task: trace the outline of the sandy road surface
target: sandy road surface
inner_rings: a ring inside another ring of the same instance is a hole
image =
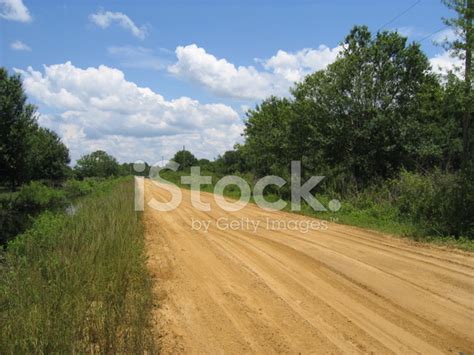
[[[279,212],[268,212],[250,204],[239,212],[225,212],[216,205],[211,194],[203,194],[203,201],[211,203],[212,212],[200,212],[190,204],[190,191],[182,189],[183,201],[178,209],[170,212],[159,212],[145,207],[145,218],[150,270],[156,280],[155,292],[159,305],[155,315],[163,353],[371,353],[466,353],[474,352],[474,256],[464,253],[417,246],[411,243],[344,225],[328,224],[327,229],[314,230],[304,233],[292,230],[295,223],[316,221],[305,217]],[[168,193],[146,182],[145,201],[153,197],[159,200],[168,199]],[[211,221],[208,231],[192,229],[192,220]],[[224,230],[231,220],[236,220],[236,230]],[[276,219],[280,224],[276,229],[273,224]],[[254,232],[255,221],[261,221]]]

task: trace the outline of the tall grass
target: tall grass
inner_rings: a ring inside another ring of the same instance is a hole
[[[141,217],[133,211],[133,184],[128,181],[116,184],[82,199],[78,203],[77,214],[71,215],[45,212],[35,222],[33,227],[10,243],[0,263],[0,354],[33,353],[132,353],[155,352],[150,322],[152,304],[151,281],[145,265],[144,246]]]

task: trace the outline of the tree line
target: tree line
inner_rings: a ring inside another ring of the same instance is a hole
[[[277,175],[290,180],[290,165],[292,160],[300,160],[305,175],[325,175],[325,188],[346,198],[369,191],[389,189],[391,193],[383,199],[394,199],[399,213],[408,215],[431,233],[443,235],[461,235],[474,237],[474,165],[472,161],[472,129],[471,120],[473,108],[472,73],[472,57],[474,38],[472,25],[474,10],[472,1],[450,0],[445,4],[458,13],[456,18],[443,20],[457,35],[457,39],[443,45],[464,62],[464,71],[452,71],[443,77],[434,73],[418,42],[409,43],[406,37],[392,31],[377,32],[374,36],[366,26],[355,26],[342,43],[342,51],[335,62],[324,69],[309,75],[301,82],[295,84],[289,97],[269,97],[246,113],[244,141],[211,162],[188,156],[184,161],[196,163],[206,170],[221,174],[249,174],[256,178],[268,175]],[[173,159],[181,163],[186,152],[179,152]],[[287,197],[289,191],[284,187],[275,192]]]
[[[70,159],[69,150],[54,131],[40,126],[38,122],[36,107],[28,102],[23,88],[21,79],[19,75],[10,75],[5,68],[0,68],[0,184],[12,190],[16,189],[20,186],[31,181],[42,180],[57,183],[70,178],[104,177],[128,175],[132,173],[131,164],[121,164],[112,156],[101,150],[82,156],[76,163],[74,168],[69,167]]]
[[[430,228],[430,233],[474,236],[474,221],[470,211],[474,210],[474,168],[471,145],[473,100],[472,81],[472,55],[474,40],[472,24],[474,11],[472,0],[445,0],[446,4],[457,12],[457,17],[444,20],[457,33],[457,39],[444,45],[464,62],[464,71],[441,76],[434,74],[427,57],[417,42],[409,43],[406,37],[392,31],[384,31],[372,34],[366,26],[355,26],[342,42],[342,50],[337,59],[325,69],[313,73],[292,87],[289,97],[271,96],[246,113],[243,142],[213,160],[198,159],[189,151],[178,151],[173,159],[184,169],[197,164],[204,170],[218,174],[246,174],[254,179],[267,175],[277,175],[289,180],[291,160],[300,160],[304,175],[325,175],[325,190],[347,197],[390,185],[390,199],[401,201],[397,208]],[[35,106],[27,104],[19,75],[9,76],[5,69],[0,69],[0,183],[14,189],[22,184],[35,180],[61,181],[68,178],[103,177],[134,174],[133,163],[119,164],[116,159],[102,150],[80,157],[73,169],[68,166],[70,161],[68,149],[55,133],[38,125]],[[288,191],[285,187],[273,191],[286,198]],[[146,175],[151,167],[147,164],[141,175]]]

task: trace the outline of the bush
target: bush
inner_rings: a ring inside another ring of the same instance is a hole
[[[406,219],[410,219],[420,227],[421,231],[425,234],[440,236],[459,236],[463,233],[461,213],[462,199],[461,190],[462,182],[459,174],[442,173],[438,170],[428,174],[421,174],[406,172],[402,172],[399,180],[393,182],[394,192],[397,197],[395,203],[401,217]]]
[[[39,182],[33,181],[26,185],[23,185],[19,191],[17,199],[14,203],[16,208],[22,211],[26,211],[31,214],[32,214],[45,209],[57,209],[65,206],[66,202],[66,196],[64,192],[58,189],[51,188]]]
[[[54,238],[61,230],[64,227],[66,220],[62,215],[53,213],[47,210],[35,219],[30,229],[23,233],[20,238],[18,238],[10,243],[9,246],[8,252],[20,258],[28,257],[29,258],[28,262],[33,262],[32,258],[41,256],[41,253],[54,247]]]
[[[459,219],[461,228],[461,234],[471,239],[474,239],[474,170],[474,161],[472,158],[467,167],[462,171],[461,175],[460,208],[457,215]]]
[[[99,183],[100,180],[90,178],[92,179],[85,179],[81,181],[73,179],[66,181],[64,185],[64,190],[68,198],[75,198],[84,196],[90,194]]]
[[[4,245],[16,235],[25,229],[30,221],[30,219],[27,215],[14,210],[12,206],[13,206],[13,201],[5,199],[0,199],[0,249]]]
[[[58,187],[52,188],[40,182],[32,182],[24,186],[17,192],[0,195],[0,246],[4,245],[18,234],[23,232],[32,225],[34,218],[39,214],[47,210],[52,211],[64,210],[68,204],[79,198],[95,192],[106,191],[120,180],[116,179],[86,178],[83,181],[73,180],[66,181],[62,189]]]
[[[0,246],[4,245],[18,234],[24,231],[31,226],[34,217],[44,210],[57,210],[65,207],[67,201],[65,193],[62,190],[51,188],[39,182],[33,182],[22,186],[18,192],[12,193],[10,198],[0,198]]]

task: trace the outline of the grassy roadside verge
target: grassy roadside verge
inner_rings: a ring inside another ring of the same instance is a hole
[[[401,219],[396,209],[388,203],[368,201],[361,202],[357,199],[353,198],[341,202],[341,209],[336,212],[315,212],[307,205],[302,205],[302,214],[309,216],[332,221],[336,223],[368,229],[390,235],[394,237],[404,238],[421,243],[427,243],[445,247],[454,248],[465,251],[474,251],[474,241],[464,237],[455,238],[448,236],[437,236],[427,235],[420,230],[419,226],[409,221]],[[327,196],[317,196],[324,206],[332,199]]]
[[[47,212],[39,216],[32,227],[9,244],[0,264],[0,323],[2,327],[0,334],[0,354],[24,353],[141,353],[155,350],[150,325],[150,319],[152,303],[151,282],[145,263],[141,217],[133,209],[133,183],[123,179],[79,200],[77,212],[73,215]]]
[[[468,251],[474,251],[474,240],[462,237],[456,238],[448,236],[436,236],[425,234],[420,227],[411,221],[399,215],[399,211],[390,203],[377,193],[368,193],[341,198],[341,206],[340,210],[336,212],[327,211],[325,212],[315,211],[308,205],[302,202],[302,209],[299,213],[308,216],[332,221],[336,223],[355,226],[389,234],[395,237],[401,237],[423,243],[428,243]],[[169,170],[165,170],[160,173],[163,178],[170,182],[174,183],[183,188],[191,188],[186,184],[181,184],[180,180],[181,176],[189,175],[189,172],[174,172]],[[240,192],[236,186],[230,186],[223,191],[225,196],[231,198],[239,198]],[[317,198],[323,205],[327,207],[330,200],[336,197],[323,194],[317,194]],[[275,195],[267,194],[266,198],[269,202],[276,201],[279,197]],[[206,192],[213,192],[213,186],[209,185],[204,185],[200,188]],[[217,182],[220,177],[215,174],[209,173],[212,177],[213,185]],[[248,181],[252,181],[247,176],[241,176]],[[284,210],[288,212],[292,212],[288,206]],[[206,172],[202,172],[201,175],[206,175]],[[254,202],[252,197],[249,202]]]

